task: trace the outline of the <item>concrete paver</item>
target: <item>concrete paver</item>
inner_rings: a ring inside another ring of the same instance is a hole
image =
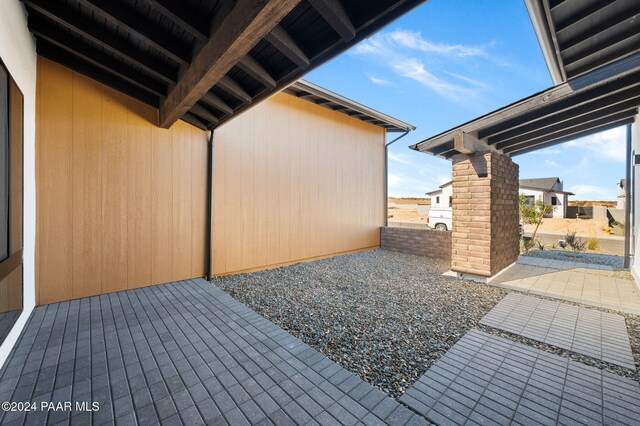
[[[313,420],[321,424],[426,424],[426,420],[370,385],[204,280],[190,280],[47,305],[35,309],[21,337],[0,374],[0,401],[28,402],[97,402],[99,411],[63,410],[3,411],[0,420],[2,424],[127,424],[313,424]]]
[[[592,309],[542,299],[525,295],[521,293],[509,293],[481,320],[481,324],[493,327],[612,363],[631,369],[636,369],[625,322],[625,318],[621,315],[607,313]]]
[[[467,333],[402,396],[399,400],[439,425],[491,424],[615,424],[630,425],[637,424],[640,407],[640,383],[623,377],[518,343],[473,329]]]
[[[521,256],[518,262],[491,280],[489,284],[501,287],[544,296],[640,315],[640,292],[633,280],[621,278],[617,275],[611,266],[582,263]]]

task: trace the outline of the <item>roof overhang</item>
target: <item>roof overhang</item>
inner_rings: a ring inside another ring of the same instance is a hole
[[[303,74],[333,58],[423,2],[424,0],[218,0],[139,0],[135,1],[105,0],[22,0],[28,13],[28,27],[37,39],[37,53],[159,109],[159,125],[167,127],[180,118],[204,129],[214,128],[298,80]]]
[[[495,151],[514,156],[523,154],[633,122],[640,103],[640,54],[634,54],[558,85],[413,145],[412,149],[447,159],[458,153],[470,153],[476,151]]]
[[[355,118],[384,128],[389,132],[402,132],[415,130],[415,126],[409,124],[377,111],[326,89],[303,80],[299,80],[283,91],[287,94],[301,98],[318,105],[351,116]]]
[[[543,192],[546,193],[553,193],[571,195],[575,195],[574,193],[566,191],[552,190],[553,189],[535,187],[529,186],[522,186],[522,185],[518,187],[521,189],[525,189]]]
[[[632,55],[640,51],[640,1],[634,0],[525,0],[526,5],[549,70],[555,85],[625,57]]]

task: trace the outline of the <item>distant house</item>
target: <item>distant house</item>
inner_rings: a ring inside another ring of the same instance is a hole
[[[619,209],[625,209],[626,193],[626,188],[625,190],[626,183],[626,179],[622,179],[617,185],[617,203],[616,208]]]
[[[530,198],[531,202],[542,200],[545,204],[553,205],[553,212],[547,217],[565,218],[568,204],[568,196],[575,194],[563,190],[563,182],[557,177],[522,179],[519,182],[519,195]]]
[[[563,190],[563,182],[557,177],[550,177],[548,178],[520,179],[519,183],[519,194],[530,199],[531,203],[541,200],[545,203],[553,206],[553,212],[547,217],[557,217],[562,218],[566,217],[566,209],[568,202],[568,196],[575,194]],[[452,203],[453,189],[451,181],[440,185],[439,189],[427,193],[431,198],[431,207],[450,208]]]
[[[450,208],[452,204],[452,194],[453,196],[452,180],[439,186],[439,189],[431,192],[426,193],[431,199],[431,207]]]

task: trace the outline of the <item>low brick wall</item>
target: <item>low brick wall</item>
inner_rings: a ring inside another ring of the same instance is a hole
[[[428,229],[390,227],[381,227],[381,249],[446,260],[451,261],[451,231],[437,231]]]

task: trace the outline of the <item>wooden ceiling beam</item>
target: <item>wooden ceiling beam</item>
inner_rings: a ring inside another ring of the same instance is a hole
[[[515,149],[510,151],[505,149],[505,153],[512,157],[515,156],[524,154],[542,149],[577,139],[597,133],[616,128],[623,125],[634,123],[634,117],[626,118],[621,120],[604,125],[596,125],[585,130],[571,134],[568,136],[529,146],[521,147],[521,149]]]
[[[223,76],[216,85],[218,87],[240,100],[244,103],[249,103],[252,101],[252,97],[234,80],[227,76]]]
[[[113,73],[124,80],[160,97],[166,96],[167,86],[137,72],[132,68],[127,66],[114,58],[84,44],[80,40],[58,30],[52,25],[48,23],[43,23],[41,18],[29,16],[29,27],[34,34],[44,43],[45,41],[65,50],[71,54],[104,70]]]
[[[233,114],[233,109],[229,105],[217,96],[211,92],[207,92],[201,99],[202,101],[226,114]]]
[[[314,8],[331,26],[340,36],[344,42],[349,41],[355,37],[356,31],[340,0],[308,0]]]
[[[180,118],[184,121],[202,130],[209,130],[209,126],[202,122],[199,118],[194,115],[190,113],[186,113]]]
[[[310,60],[293,39],[286,30],[279,25],[277,25],[264,37],[268,42],[299,67],[305,70],[310,64]]]
[[[190,112],[195,115],[202,118],[215,125],[219,122],[219,121],[218,117],[217,117],[204,107],[198,104],[196,104],[191,108]]]
[[[203,43],[208,40],[208,30],[204,30],[207,26],[200,17],[190,12],[190,8],[182,7],[178,11],[174,2],[167,0],[140,0],[145,4],[152,9],[155,10],[170,20],[193,36],[197,40]]]
[[[61,48],[45,41],[37,44],[37,53],[42,56],[71,69],[96,81],[141,101],[156,108],[159,106],[159,97],[148,92],[148,90],[144,90],[119,77],[111,72],[108,72],[101,68],[97,67],[91,63],[81,60],[76,56]]]
[[[586,41],[608,29],[616,25],[621,24],[626,22],[627,27],[631,27],[638,24],[633,23],[634,19],[640,12],[640,3],[636,2],[630,2],[631,6],[628,10],[623,10],[606,20],[595,25],[589,26],[587,30],[563,42],[559,43],[560,52],[564,52],[570,48]]]
[[[254,78],[267,88],[273,88],[276,86],[276,82],[273,78],[254,58],[249,55],[244,56],[237,65],[237,66],[245,72]]]
[[[164,32],[159,30],[154,27],[147,21],[138,17],[131,11],[125,10],[122,5],[111,0],[74,0],[79,4],[113,24],[128,32],[148,45],[156,49],[181,65],[186,65],[190,63],[191,57],[191,48],[177,41]]]
[[[181,117],[201,98],[224,77],[227,72],[235,65],[298,4],[300,0],[238,0],[222,22],[212,35],[180,78],[176,85],[161,103],[159,125],[166,128],[170,127],[177,119]]]
[[[93,24],[82,15],[63,6],[59,3],[46,0],[23,0],[29,11],[37,13],[49,19],[63,27],[91,41],[106,51],[138,66],[157,78],[167,83],[173,83],[176,79],[176,72],[168,67],[165,63],[145,54],[125,41]]]

